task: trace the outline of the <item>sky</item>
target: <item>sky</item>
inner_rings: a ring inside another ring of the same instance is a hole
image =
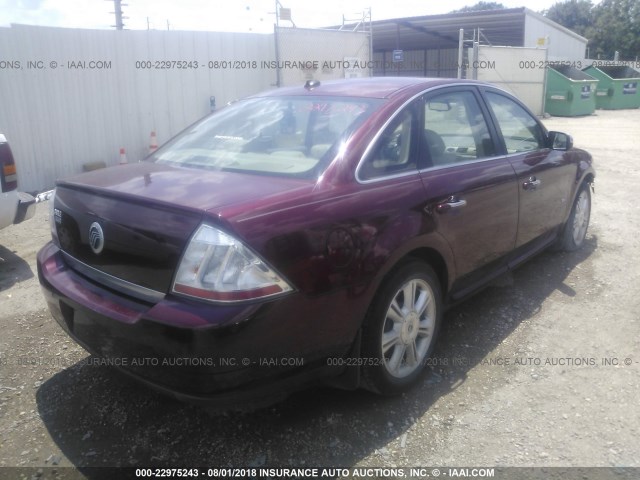
[[[125,27],[134,30],[153,29],[166,30],[168,21],[170,30],[200,30],[272,33],[275,20],[275,0],[121,0],[128,5],[123,7]],[[450,0],[444,1],[418,0],[279,0],[283,7],[290,8],[295,26],[303,28],[312,28],[342,24],[343,16],[350,20],[361,18],[364,10],[370,7],[373,20],[446,13],[476,3],[476,0]],[[13,23],[20,24],[74,28],[110,29],[115,23],[114,9],[112,0],[0,0],[0,26],[7,26]],[[532,10],[539,11],[548,8],[559,0],[541,0],[534,2],[529,1],[525,4]],[[500,0],[502,4],[509,8],[524,6],[526,0]],[[291,26],[290,22],[282,21],[281,26]]]

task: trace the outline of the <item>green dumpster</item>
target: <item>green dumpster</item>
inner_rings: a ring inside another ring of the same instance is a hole
[[[638,89],[640,82],[640,73],[626,66],[601,66],[597,67],[591,66],[582,70],[600,81],[596,93],[596,107],[603,109],[627,109],[640,107],[640,90]]]
[[[595,111],[596,105],[595,95],[598,80],[584,72],[568,65],[555,65],[548,68],[546,74],[546,89],[545,112],[554,116],[573,116],[590,115]]]

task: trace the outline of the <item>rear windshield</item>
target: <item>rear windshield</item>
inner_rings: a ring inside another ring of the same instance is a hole
[[[232,104],[188,128],[152,155],[149,159],[158,163],[177,166],[250,173],[255,174],[302,177],[307,178],[318,176],[335,157],[341,145],[366,118],[381,104],[382,100],[373,99],[334,97],[268,97],[248,99]]]

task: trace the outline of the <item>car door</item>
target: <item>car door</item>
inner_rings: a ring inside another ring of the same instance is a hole
[[[497,135],[487,118],[488,112],[482,103],[477,89],[472,86],[446,88],[426,95],[423,100],[423,153],[426,164],[420,171],[427,199],[426,213],[436,225],[437,232],[446,239],[454,255],[457,280],[452,287],[452,297],[461,296],[486,280],[488,276],[496,275],[506,269],[506,256],[514,247],[517,229],[518,203],[518,190],[515,173],[511,164],[496,148]]]
[[[520,103],[503,92],[486,88],[483,92],[492,113],[500,139],[500,145],[516,172],[518,179],[519,203],[519,218],[516,247],[522,247],[529,244],[534,250],[537,244],[544,245],[552,238],[556,227],[562,222],[570,202],[571,183],[575,181],[576,165],[564,158],[563,152],[549,148],[546,131],[539,121]]]

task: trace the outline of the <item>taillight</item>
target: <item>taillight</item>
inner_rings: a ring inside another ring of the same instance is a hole
[[[212,301],[229,302],[257,299],[282,294],[292,290],[288,283],[238,240],[222,231],[209,225],[202,224],[191,239],[183,255],[174,280],[173,292]]]
[[[0,183],[2,192],[12,191],[17,189],[17,173],[15,164],[12,153],[6,140],[4,135],[0,134]]]
[[[55,188],[49,197],[49,217],[50,229],[53,242],[57,245],[59,244],[58,240],[57,231],[57,224],[61,222],[61,211],[55,208],[55,195],[56,191]]]

